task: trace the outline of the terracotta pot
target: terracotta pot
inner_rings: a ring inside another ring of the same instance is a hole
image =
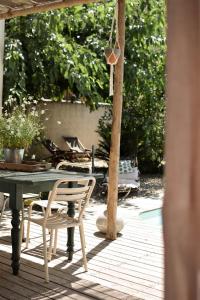
[[[107,63],[108,64],[113,65],[117,64],[119,58],[121,53],[121,51],[118,45],[117,45],[113,48],[109,48],[109,47],[104,50],[106,51],[104,51]]]

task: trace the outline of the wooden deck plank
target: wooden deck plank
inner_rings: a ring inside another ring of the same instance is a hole
[[[107,253],[113,254],[111,255],[114,257],[120,253],[120,257],[124,257],[127,262],[127,258],[132,259],[135,254],[139,254],[140,255],[145,254],[145,257],[146,256],[148,252],[148,256],[153,255],[153,260],[155,260],[162,261],[163,257],[163,252],[156,248],[150,247],[146,247],[146,244],[142,245],[142,243],[136,243],[136,244],[129,241],[129,243],[125,245],[121,245],[116,243],[115,242],[111,243],[103,238],[101,238],[94,240],[94,235],[91,236],[87,235],[87,241],[88,252],[89,252],[91,248],[93,252],[98,252],[104,253],[104,248]],[[64,233],[62,235],[58,235],[61,236],[61,241],[63,241],[63,246],[66,242],[66,237]],[[77,244],[79,245],[80,243],[78,235],[75,235],[76,247],[77,248],[78,248]],[[31,230],[33,235],[35,233],[34,237],[35,239],[38,235],[38,230],[34,231],[35,230]],[[132,252],[134,251],[135,253]]]
[[[73,263],[70,267],[70,271],[71,273],[74,269],[74,265]],[[90,274],[91,273],[93,274],[90,276],[96,277],[94,273],[92,272],[95,270],[90,270]],[[104,274],[106,274],[106,270],[104,273],[103,270],[102,268],[102,276],[99,277],[105,277]],[[144,286],[142,287],[138,288],[140,289],[144,289],[144,287],[146,291],[146,287]],[[109,281],[107,277],[106,276],[106,280],[107,280]],[[60,262],[61,260],[59,262],[60,265],[62,262]],[[113,277],[112,279],[112,284],[113,282]],[[121,278],[121,275],[118,276]],[[153,284],[155,285],[155,281]],[[100,273],[99,271],[98,276]],[[64,274],[60,275],[63,276],[63,275]],[[85,276],[88,277],[88,275]],[[117,279],[117,278],[118,277],[114,278]],[[122,282],[119,283],[122,284]],[[129,282],[130,284],[132,283],[130,282]],[[80,269],[80,264],[79,267]],[[30,267],[29,265],[28,267]],[[72,267],[73,265],[73,269]],[[43,276],[42,274],[41,276]],[[114,281],[116,281],[115,279]],[[30,266],[30,263],[29,264]],[[109,273],[109,270],[108,271]],[[128,281],[127,282],[128,284]]]
[[[20,271],[20,276],[13,276],[10,272],[10,266],[7,264],[9,261],[8,259],[7,263],[5,258],[3,260],[4,264],[0,262],[0,267],[1,271],[0,278],[3,278],[12,282],[16,282],[17,283],[19,287],[24,288],[26,292],[26,294],[28,290],[29,292],[29,300],[32,292],[34,296],[34,298],[40,296],[40,300],[42,295],[42,300],[47,299],[57,299],[57,297],[54,292],[52,286],[48,286],[44,284],[41,284],[40,281],[36,281],[36,283],[33,279],[33,276],[29,276],[26,272]],[[78,299],[82,300],[86,299],[90,299],[89,298],[77,293]],[[73,292],[73,290],[67,291],[66,289],[65,293],[65,297],[66,296],[68,292],[68,295]],[[77,299],[77,297],[70,297],[68,296],[69,299]],[[64,296],[63,293],[62,296]],[[50,293],[51,290],[51,295]]]
[[[120,252],[113,263],[112,264],[112,259],[113,257],[108,259],[106,256],[107,254],[107,252],[105,256],[101,251],[101,255],[100,257],[100,253],[97,252],[98,255],[97,255],[91,251],[87,254],[89,262],[91,263],[91,267],[93,264],[94,266],[96,265],[100,267],[105,265],[109,262],[109,264],[107,264],[108,265],[114,270],[117,272],[119,272],[121,268],[122,270],[122,274],[123,273],[131,275],[129,271],[133,270],[134,272],[136,271],[135,264],[132,268],[130,264],[129,267],[129,269],[125,269],[125,271],[121,266],[120,257]],[[151,277],[151,281],[154,276],[155,275],[155,279],[158,278],[162,277],[162,268],[161,268],[157,265],[154,266],[156,268],[154,274],[151,272],[149,272]],[[142,270],[142,264],[145,268],[146,264],[143,263],[143,259],[141,259],[142,263],[140,263],[140,271],[138,268],[138,272],[141,273],[145,273],[143,274],[148,275],[146,271],[141,272]],[[62,249],[61,254],[63,254],[65,250],[65,240],[62,245]],[[81,259],[81,255],[80,251],[78,251],[75,258]],[[149,270],[153,271],[153,266],[153,265],[148,266],[152,269]],[[37,242],[35,242],[35,244],[33,245],[34,249],[36,245],[37,247]],[[124,261],[122,262],[127,262],[127,258],[122,260]],[[158,277],[156,274],[159,272],[157,271],[161,271],[158,273],[160,274]],[[74,263],[76,263],[76,260],[74,260]],[[106,259],[108,261],[105,263]],[[78,244],[77,242],[79,241],[76,241],[77,245]],[[99,258],[103,258],[99,260]],[[116,268],[119,267],[121,267],[120,268]]]
[[[105,240],[105,236],[97,232],[95,223],[96,219],[95,214],[88,213],[85,217],[85,231],[87,247],[88,266],[89,270],[87,273],[83,272],[82,263],[82,257],[78,232],[75,235],[75,251],[73,263],[67,263],[65,255],[66,247],[66,232],[61,230],[59,233],[58,254],[49,265],[51,283],[47,285],[44,282],[43,261],[41,243],[41,233],[34,224],[31,229],[31,238],[30,249],[22,254],[20,276],[16,277],[10,273],[8,280],[12,283],[18,284],[29,290],[25,296],[32,297],[33,294],[37,299],[55,299],[59,293],[63,296],[59,299],[120,299],[128,300],[133,299],[156,300],[163,299],[163,254],[162,233],[159,227],[152,227],[145,224],[135,217],[130,216],[121,236],[117,240],[112,242]],[[0,232],[0,267],[0,279],[6,280],[6,273],[11,272],[10,263],[10,255],[11,251],[10,240],[10,213],[7,212],[8,217],[3,219],[2,229]],[[0,296],[6,299],[6,290],[3,294],[0,287]]]
[[[115,299],[115,292],[105,287],[100,286],[96,283],[81,279],[71,276],[71,274],[65,273],[61,271],[58,272],[54,269],[50,269],[51,282],[47,285],[44,281],[43,265],[34,263],[33,261],[29,261],[22,259],[21,262],[20,277],[25,280],[29,280],[31,283],[35,283],[40,286],[48,288],[51,293],[55,290],[62,292],[62,295],[68,293],[69,295],[69,299],[74,299],[74,295],[69,294],[76,292],[81,299],[81,295],[87,295],[87,299]],[[5,253],[1,254],[1,261],[3,260],[4,264],[6,264],[9,269],[10,260],[8,254],[6,258]],[[119,299],[126,299],[127,295],[119,292],[116,293],[121,297]],[[19,278],[14,276],[13,277],[11,273],[12,278]]]
[[[126,269],[122,268],[121,265],[116,266],[118,265],[113,264],[110,262],[109,264],[103,261],[107,258],[103,256],[103,260],[99,262],[98,261],[95,255],[95,258],[90,260],[90,258],[88,254],[87,254],[89,265],[90,271],[95,270],[99,272],[104,272],[109,273],[111,272],[113,276],[117,278],[119,275],[119,273],[122,273],[124,279],[128,282],[128,281],[132,281],[133,276],[140,278],[141,278],[141,282],[143,280],[148,283],[149,280],[150,282],[150,286],[153,282],[157,284],[157,282],[159,279],[161,275],[159,276],[154,276],[151,271],[149,275],[148,276],[147,272],[141,272],[141,269],[136,270],[136,268]],[[77,253],[72,265],[70,266],[70,270],[75,271],[76,269],[81,267],[81,264],[82,256],[79,250]],[[65,263],[62,261],[66,262],[66,258],[62,256],[64,255],[65,244],[63,244],[62,251],[60,251],[61,256],[62,255],[61,259],[56,259],[61,263]],[[28,252],[26,252],[31,254],[31,250],[28,250]],[[33,246],[34,250],[37,243]]]

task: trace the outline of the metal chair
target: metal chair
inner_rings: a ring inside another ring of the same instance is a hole
[[[85,208],[91,196],[96,180],[92,177],[83,178],[79,178],[77,183],[77,178],[67,179],[63,180],[63,179],[57,181],[54,185],[53,189],[50,194],[44,216],[39,217],[35,218],[32,215],[32,205],[29,209],[29,213],[27,218],[28,223],[32,222],[42,227],[43,237],[43,250],[44,256],[45,274],[45,278],[46,282],[49,282],[48,263],[48,258],[51,256],[53,247],[53,233],[57,234],[57,230],[63,228],[75,227],[79,227],[81,245],[83,256],[83,264],[86,272],[87,270],[87,262],[85,250],[85,241],[83,225],[83,216]],[[78,209],[74,217],[67,216],[68,202],[74,202],[78,204]],[[50,233],[49,257],[47,253],[46,228]],[[58,210],[52,214],[52,208],[55,204],[59,205],[62,204],[62,210]],[[56,248],[57,240],[57,236],[54,240],[54,249]],[[27,241],[29,241],[29,230],[27,233]]]
[[[9,195],[8,193],[4,193],[3,196],[3,201],[1,210],[0,219],[0,223],[1,223],[3,215],[5,210],[6,204],[9,199]],[[23,202],[24,200],[28,200],[35,201],[33,200],[40,197],[40,195],[38,194],[26,193],[28,194],[23,194]]]
[[[42,209],[43,214],[45,214],[46,209],[48,204],[48,200],[38,199],[34,201],[32,201],[29,205],[29,209],[28,214],[30,217],[32,210],[33,206],[37,205],[38,206]],[[28,247],[29,242],[30,228],[30,222],[28,222],[27,229],[26,247],[27,249]],[[62,210],[63,207],[57,203],[54,203],[51,208],[54,210]],[[59,170],[60,168],[61,167],[67,163],[65,162],[61,162],[57,164],[56,169]],[[22,225],[24,221],[24,210],[22,210]],[[51,192],[50,190],[49,194],[48,199],[49,197]],[[56,235],[57,237],[57,233],[56,231]],[[23,228],[23,225],[22,226]]]

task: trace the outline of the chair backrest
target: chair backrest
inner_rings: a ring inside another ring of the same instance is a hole
[[[132,166],[132,164],[131,160],[120,160],[119,163],[119,174],[130,173],[134,172],[135,167]]]
[[[134,182],[137,182],[136,185],[140,185],[138,184],[139,180],[139,175],[140,173],[138,167],[136,167],[132,166],[132,161],[130,160],[120,160],[119,162],[119,166],[118,170],[119,174],[118,181],[119,185],[122,181],[124,185],[125,184],[124,182],[125,180],[127,184]],[[107,175],[106,178],[107,182],[109,182],[109,178]]]
[[[132,165],[132,161],[130,160],[120,160],[119,163],[119,179],[122,178],[128,178],[130,174],[131,176],[129,177],[135,180],[139,180],[139,171],[138,167],[136,167]]]
[[[42,142],[43,144],[46,148],[51,154],[55,154],[61,151],[59,147],[52,141],[49,139],[44,139]]]
[[[76,151],[80,153],[81,152],[85,152],[86,149],[85,148],[78,138],[76,137],[67,136],[63,136],[63,138],[65,141],[70,150]]]
[[[68,202],[73,202],[78,203],[79,208],[78,213],[77,220],[80,222],[82,218],[85,208],[90,198],[95,185],[96,181],[94,177],[87,177],[75,178],[75,177],[71,179],[61,179],[57,181],[54,185],[53,189],[50,194],[47,207],[44,218],[44,226],[47,220],[47,219],[51,212],[51,206],[54,201],[64,204],[66,203],[66,208],[68,204]]]

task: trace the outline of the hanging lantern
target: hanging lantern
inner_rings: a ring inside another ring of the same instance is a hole
[[[118,1],[116,1],[115,10],[112,22],[111,30],[109,40],[109,47],[105,48],[104,52],[105,54],[107,64],[111,65],[110,66],[110,76],[109,91],[109,95],[112,96],[113,94],[113,85],[114,69],[114,65],[116,65],[120,56],[121,52],[119,43],[118,28]],[[112,41],[112,37],[114,29],[114,25],[116,24],[116,40],[114,46],[113,45]]]
[[[117,43],[116,41],[114,48],[111,48],[109,47],[105,49],[105,55],[107,63],[107,64],[112,65],[116,65],[120,56],[121,52],[119,45],[118,41]]]

